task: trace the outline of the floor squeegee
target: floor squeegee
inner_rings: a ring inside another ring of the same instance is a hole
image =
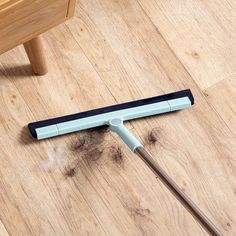
[[[92,110],[65,116],[41,121],[30,123],[28,127],[32,136],[39,140],[48,138],[73,132],[103,126],[109,126],[111,130],[118,134],[131,150],[133,152],[137,154],[171,191],[183,205],[202,226],[210,235],[218,236],[222,234],[210,220],[198,207],[178,186],[167,174],[143,147],[143,146],[124,125],[124,121],[131,120],[164,113],[176,111],[191,107],[194,103],[194,99],[190,90],[184,90],[163,95],[125,103]]]

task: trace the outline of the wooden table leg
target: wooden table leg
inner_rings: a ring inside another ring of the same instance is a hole
[[[46,60],[45,58],[43,46],[41,37],[39,36],[37,36],[37,37],[25,43],[24,42],[24,47],[27,54],[32,67],[33,71],[36,75],[45,75],[48,71]]]

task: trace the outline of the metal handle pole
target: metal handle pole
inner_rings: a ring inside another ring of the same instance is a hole
[[[217,236],[224,236],[210,220],[197,206],[179,187],[167,174],[158,164],[144,148],[140,146],[135,149],[135,153],[139,155],[140,157],[148,166],[162,181],[171,191],[183,205],[191,214],[204,228],[210,235]]]

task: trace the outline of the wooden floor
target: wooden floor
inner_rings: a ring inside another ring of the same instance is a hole
[[[153,174],[120,140],[117,136],[105,130],[98,130],[73,134],[39,142],[32,140],[25,125],[30,122],[104,106],[166,93],[190,87],[195,97],[196,103],[193,108],[173,114],[165,115],[130,122],[126,125],[135,134],[163,168],[209,217],[225,235],[236,235],[236,2],[232,0],[217,0],[213,1],[201,0],[80,0],[77,5],[76,16],[66,23],[44,34],[45,44],[50,70],[48,75],[41,77],[32,76],[23,48],[19,47],[0,56],[0,219],[0,235],[166,235],[207,235],[190,214],[186,211]]]

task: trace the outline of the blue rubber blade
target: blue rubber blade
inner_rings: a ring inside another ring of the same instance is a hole
[[[190,90],[185,90],[177,92],[150,98],[135,101],[111,106],[97,109],[89,111],[79,113],[67,116],[55,118],[47,120],[31,123],[28,126],[32,136],[38,139],[42,139],[77,131],[90,128],[106,125],[109,120],[115,117],[123,118],[121,119],[128,120],[140,118],[181,109],[189,107],[194,104],[194,100],[192,94]]]

